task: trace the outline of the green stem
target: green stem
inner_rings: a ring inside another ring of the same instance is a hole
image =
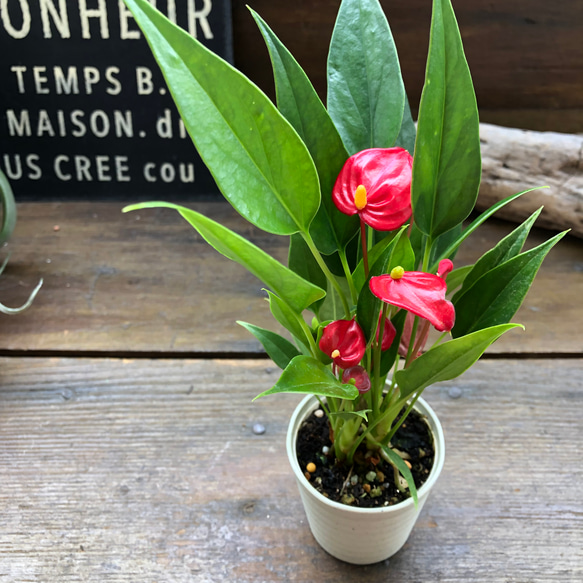
[[[388,304],[383,302],[380,321],[378,328],[378,332],[375,343],[373,345],[374,349],[373,360],[374,369],[373,378],[373,393],[372,397],[373,403],[373,415],[378,415],[380,405],[382,388],[379,387],[380,379],[381,352],[382,340],[384,332],[386,315],[388,310]]]
[[[345,296],[335,276],[330,271],[317,248],[309,232],[301,232],[303,237],[319,266],[338,294],[342,302],[346,317],[346,319],[351,319],[351,313]]]
[[[300,325],[301,326],[308,341],[310,349],[314,358],[318,359],[319,352],[314,339],[311,331],[301,314],[297,314],[297,320]]]
[[[411,334],[409,341],[409,344],[404,368],[408,367],[412,358],[413,352],[419,320],[419,316],[415,316],[414,319]]]
[[[348,284],[350,290],[352,303],[356,305],[358,301],[358,292],[357,292],[346,256],[346,251],[344,248],[338,250],[338,252]]]
[[[365,279],[368,279],[369,274],[368,251],[368,244],[367,237],[366,226],[364,222],[361,217],[360,221],[361,233],[361,241],[363,260],[364,274],[365,272]]]

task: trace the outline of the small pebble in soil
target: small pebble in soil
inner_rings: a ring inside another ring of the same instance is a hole
[[[370,484],[366,483],[362,485],[363,490],[367,493],[370,493],[371,489],[371,488]]]
[[[455,386],[453,387],[452,387],[448,390],[448,394],[450,398],[455,399],[460,398],[462,395],[462,391],[459,387]]]
[[[411,463],[407,460],[404,460],[404,462],[410,470],[412,467]]]
[[[255,423],[252,428],[253,433],[257,435],[261,435],[265,433],[266,430],[264,425],[263,425],[259,423]]]
[[[328,455],[329,451],[330,451],[329,447],[325,446],[322,447],[322,452],[324,455]]]
[[[358,475],[352,475],[350,479],[350,481],[353,486],[357,484],[359,480]]]
[[[321,409],[316,409],[318,410],[314,411],[314,415],[319,418],[322,418],[324,415],[324,411]]]
[[[370,471],[365,475],[366,479],[370,482],[374,481],[377,477],[377,475],[375,471]]]
[[[309,473],[314,473],[316,470],[316,465],[312,462],[311,462],[307,464],[306,469]]]

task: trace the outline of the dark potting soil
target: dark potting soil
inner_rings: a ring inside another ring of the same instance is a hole
[[[354,463],[351,468],[337,463],[330,437],[328,421],[325,415],[318,417],[314,411],[299,429],[296,447],[299,465],[312,486],[329,499],[353,506],[362,507],[377,507],[393,505],[410,497],[409,491],[402,492],[396,487],[393,467],[378,455],[367,451],[363,443],[354,457]],[[427,480],[434,462],[434,447],[431,432],[424,418],[417,411],[412,411],[391,440],[391,447],[405,453],[407,460],[411,465],[411,470],[417,489]],[[316,470],[309,473],[307,469],[308,464],[315,464]]]

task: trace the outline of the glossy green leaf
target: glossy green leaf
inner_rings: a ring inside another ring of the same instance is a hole
[[[278,334],[269,330],[241,321],[236,322],[255,336],[257,340],[261,343],[267,354],[280,369],[285,369],[291,360],[300,354],[296,347],[290,342]]]
[[[509,196],[495,204],[478,216],[475,220],[471,222],[469,226],[463,230],[461,234],[456,240],[452,242],[446,250],[442,252],[440,257],[436,259],[429,272],[436,272],[439,259],[446,257],[450,257],[469,236],[482,224],[491,216],[501,208],[523,195],[536,190],[547,188],[549,186],[542,186],[529,189]]]
[[[476,202],[481,175],[481,165],[478,112],[470,73],[464,54],[460,34],[450,0],[434,0],[426,75],[419,111],[412,185],[412,202],[415,221],[421,231],[433,239],[462,222],[470,213]]]
[[[209,50],[187,33],[173,24],[145,0],[125,0],[143,32],[162,71],[187,129],[203,160],[211,172],[220,190],[233,206],[249,221],[264,230],[275,234],[288,235],[301,230],[307,231],[319,207],[320,197],[318,177],[312,160],[305,146],[295,131],[262,91],[237,70]]]
[[[272,388],[262,393],[255,398],[278,393],[300,393],[317,395],[323,397],[333,397],[352,400],[356,399],[359,395],[358,391],[354,385],[341,383],[332,373],[330,368],[311,357],[302,355],[294,358],[286,368],[278,381]]]
[[[459,337],[472,332],[508,322],[517,311],[525,297],[544,258],[550,250],[567,232],[563,232],[534,248],[518,255],[489,271],[479,278],[470,289],[459,298],[454,304],[456,311],[456,322],[452,331],[453,337]]]
[[[397,383],[400,389],[402,398],[406,398],[413,393],[418,392],[435,383],[455,379],[473,365],[490,345],[503,334],[511,329],[522,326],[518,324],[505,324],[484,329],[462,337],[437,345],[413,361],[408,368],[395,373]]]
[[[269,301],[270,309],[273,316],[283,327],[287,329],[298,342],[300,346],[307,353],[309,353],[310,341],[306,336],[306,332],[300,321],[302,315],[295,312],[281,298],[267,290]]]
[[[386,148],[393,146],[400,132],[406,98],[396,49],[387,20],[378,0],[343,0],[340,6],[330,46],[328,61],[328,109],[350,155],[372,147]]]
[[[206,241],[220,253],[243,266],[289,304],[298,313],[325,296],[325,291],[305,280],[283,265],[249,241],[218,223],[197,212],[181,206],[164,202],[148,202],[129,206],[123,209],[124,212],[148,208],[170,208],[179,212],[199,233]]]
[[[454,296],[453,301],[457,302],[463,294],[467,292],[480,277],[492,269],[514,257],[520,253],[526,240],[532,226],[542,210],[542,206],[518,227],[505,237],[479,259],[464,280],[462,289]]]
[[[418,504],[418,496],[415,484],[411,471],[400,456],[386,445],[382,445],[383,452],[389,459],[391,464],[395,466],[406,480],[410,492],[416,507]]]
[[[304,71],[286,48],[259,15],[251,10],[267,45],[273,67],[278,109],[295,129],[309,150],[318,172],[322,196],[322,203],[312,224],[311,234],[319,250],[328,255],[345,246],[359,228],[358,216],[349,217],[338,211],[332,200],[331,195],[335,181],[348,156],[339,134],[327,111]]]

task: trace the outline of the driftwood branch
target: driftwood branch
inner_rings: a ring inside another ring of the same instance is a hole
[[[523,220],[544,204],[544,209],[536,225],[556,230],[570,229],[573,235],[583,238],[583,136],[548,132],[538,132],[507,128],[481,123],[480,132],[482,147],[483,172],[477,208],[484,209],[507,196],[536,186],[547,186],[551,188],[534,191],[521,197],[498,212],[496,216],[515,221]]]

